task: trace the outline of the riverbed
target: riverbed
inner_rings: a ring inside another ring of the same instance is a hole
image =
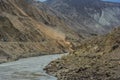
[[[55,55],[48,55],[36,57],[27,58],[25,59],[21,59],[17,61],[6,63],[0,64],[0,80],[57,80],[57,78],[49,75],[47,74],[46,73],[43,69],[44,69],[46,65],[47,65],[52,61],[63,56],[64,55],[66,54],[57,54]]]

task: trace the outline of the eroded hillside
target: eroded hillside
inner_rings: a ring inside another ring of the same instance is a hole
[[[95,38],[88,40],[84,41],[78,48],[78,50],[70,54],[69,55],[55,61],[54,61],[48,65],[46,69],[49,74],[53,74],[57,76],[58,78],[58,80],[119,80],[120,78],[120,28],[116,28],[110,33],[104,36],[95,37]]]

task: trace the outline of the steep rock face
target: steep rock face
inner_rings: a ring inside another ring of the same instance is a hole
[[[82,34],[82,33],[86,34],[84,33],[94,34],[92,35],[96,34],[100,34],[105,33],[112,29],[114,25],[115,26],[116,26],[120,25],[120,13],[119,15],[120,11],[120,4],[118,3],[102,2],[104,1],[98,0],[49,0],[45,2],[47,3],[45,4],[47,4],[51,7],[59,12],[66,17],[65,19],[66,23],[67,23],[74,29]]]
[[[40,9],[33,5],[33,0],[0,0],[0,63],[3,62],[14,60],[24,57],[35,56],[44,54],[48,54],[61,53],[65,52],[65,48],[67,50],[69,46],[68,42],[66,40],[66,35],[62,31],[58,31],[58,30],[51,27],[50,27],[41,21],[36,18],[41,19],[41,17],[39,16],[44,15],[42,16],[45,20],[45,18],[50,15],[47,15],[47,13],[42,13]],[[46,14],[47,16],[45,16]]]
[[[117,28],[108,34],[104,36],[95,37],[95,38],[88,40],[82,42],[82,43],[75,52],[63,57],[62,59],[59,59],[50,63],[46,68],[49,74],[53,74],[57,76],[58,78],[58,80],[100,80],[119,80],[120,78],[120,28]]]

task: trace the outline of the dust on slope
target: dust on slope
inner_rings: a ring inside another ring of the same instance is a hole
[[[34,2],[30,3],[29,1],[29,3],[26,7],[25,0],[19,1],[20,0],[15,0],[15,3],[23,10],[25,10],[23,11],[29,15],[29,16],[35,20],[37,20],[37,21],[46,25],[52,28],[52,29],[65,34],[66,37],[70,39],[69,40],[73,41],[74,40],[79,40],[80,38],[77,32],[70,28],[62,18],[59,16],[62,16],[57,14],[59,13],[55,13],[55,11],[47,5],[45,5],[45,4],[35,0],[32,1]],[[31,6],[32,5],[34,6]]]
[[[4,0],[0,0],[0,36],[0,63],[8,61],[14,60],[25,57],[35,56],[39,55],[48,54],[62,53],[67,50],[68,46],[69,47],[66,43],[64,34],[60,32],[59,33],[51,28],[50,28],[43,23],[38,21],[34,19],[29,15],[25,12],[25,8],[28,10],[31,10],[32,13],[36,13],[37,12],[32,10],[34,9],[28,8],[27,7],[28,5],[35,8],[37,8],[30,4],[28,4],[27,0],[22,0],[23,2],[23,3],[27,5],[25,6],[24,5],[24,9],[19,6],[16,2],[16,0]],[[21,0],[17,0],[19,3]],[[36,16],[39,15],[38,13]],[[38,11],[39,13],[39,10]]]
[[[119,80],[120,78],[120,28],[117,28],[113,30],[113,31],[108,34],[104,36],[99,36],[89,40],[84,41],[77,49],[78,50],[73,53],[69,54],[69,55],[57,60],[52,62],[47,66],[45,70],[50,74],[53,74],[57,76],[58,78],[58,80]]]

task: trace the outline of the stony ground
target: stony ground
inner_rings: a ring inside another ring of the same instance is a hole
[[[62,57],[62,59],[59,59],[50,63],[46,68],[47,72],[50,74],[54,75],[58,77],[58,80],[120,80],[120,29],[115,29],[114,31],[104,36],[94,38],[86,41],[81,44],[78,48],[78,50],[68,55],[69,56]]]

